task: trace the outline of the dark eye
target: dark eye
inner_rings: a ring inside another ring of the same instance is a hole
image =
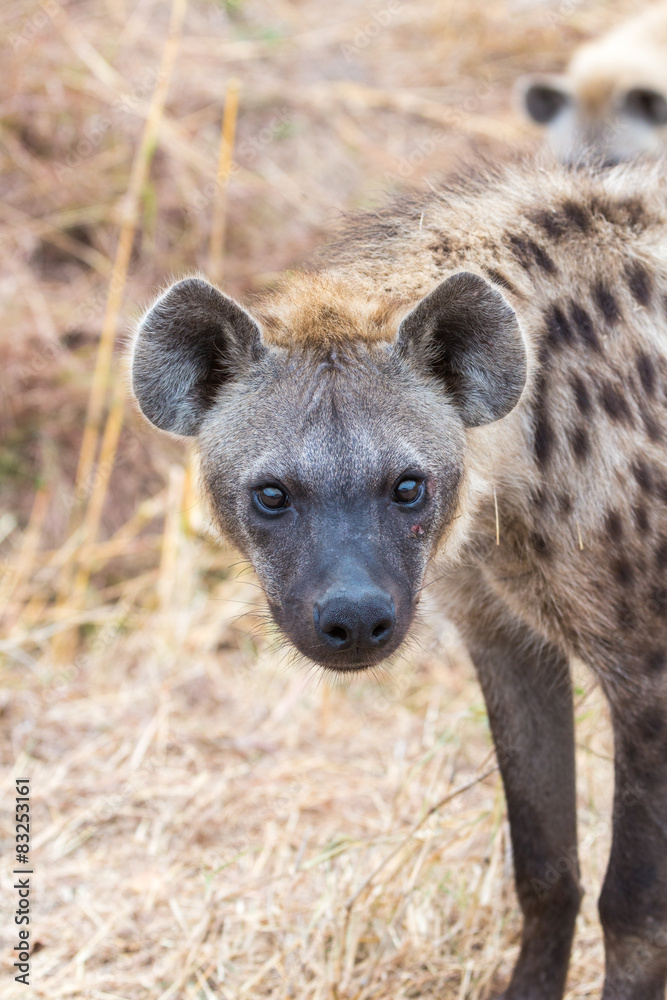
[[[279,510],[285,508],[289,503],[289,498],[286,492],[281,487],[273,485],[267,485],[256,490],[255,495],[260,506],[268,510],[273,511]]]
[[[422,497],[424,489],[424,484],[423,480],[413,477],[404,477],[395,485],[393,493],[393,499],[400,504],[413,504]]]
[[[639,88],[628,91],[625,100],[625,109],[632,115],[654,126],[659,126],[667,124],[667,99],[662,93],[648,89]]]

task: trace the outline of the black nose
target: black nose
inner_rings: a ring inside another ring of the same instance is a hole
[[[359,593],[347,592],[327,594],[321,602],[315,603],[313,615],[316,630],[320,638],[333,649],[343,651],[351,648],[374,649],[380,648],[388,642],[394,630],[396,618],[393,600],[379,589]]]

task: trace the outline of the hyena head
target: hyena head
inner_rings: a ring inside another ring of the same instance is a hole
[[[251,561],[261,581],[275,622],[295,647],[313,661],[331,669],[352,670],[374,666],[399,648],[412,624],[428,559],[452,532],[466,489],[466,428],[494,421],[509,413],[520,397],[526,377],[526,353],[514,311],[500,293],[479,276],[461,271],[443,282],[394,323],[393,335],[383,339],[339,330],[335,302],[322,312],[321,329],[310,339],[276,341],[238,304],[201,279],[190,278],[173,285],[144,316],[137,333],[132,362],[133,391],[145,416],[161,430],[198,438],[205,487],[219,528]]]
[[[613,66],[606,67],[576,75],[573,68],[567,75],[547,75],[522,78],[517,85],[518,99],[529,118],[546,129],[548,143],[557,158],[568,164],[588,161],[612,164],[646,155],[660,155],[667,146],[667,94],[659,87],[641,82],[642,74],[638,73],[636,79],[614,74]]]

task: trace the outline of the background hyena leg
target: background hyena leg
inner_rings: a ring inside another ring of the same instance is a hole
[[[518,622],[509,622],[500,617],[481,621],[472,635],[468,631],[468,645],[482,685],[507,798],[513,848],[517,892],[524,918],[521,952],[505,1000],[559,1000],[563,995],[575,922],[581,897],[577,852],[573,710],[570,674],[567,659],[553,646],[546,644]]]
[[[615,743],[615,789],[612,846],[609,864],[600,900],[600,913],[605,933],[606,971],[603,1000],[664,1000],[667,977],[667,682],[666,678],[662,690],[635,692],[625,700],[625,710],[612,706]]]

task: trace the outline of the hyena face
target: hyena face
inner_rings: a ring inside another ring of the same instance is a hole
[[[478,276],[461,272],[441,284],[403,318],[393,342],[338,336],[332,308],[329,328],[313,341],[286,346],[272,343],[246,311],[204,281],[190,278],[173,286],[146,315],[140,327],[133,357],[133,387],[144,414],[162,430],[198,437],[206,490],[220,529],[249,557],[264,587],[275,622],[294,645],[311,660],[337,670],[363,669],[378,663],[400,647],[412,623],[427,561],[451,530],[465,485],[465,427],[490,422],[510,411],[519,398],[525,379],[525,352],[515,315],[500,293]]]
[[[637,16],[621,23],[604,35],[576,49],[564,75],[529,76],[517,82],[517,96],[528,116],[546,129],[549,144],[557,157],[567,164],[593,158],[594,162],[613,163],[646,155],[660,155],[667,147],[667,2],[651,5]]]
[[[575,163],[590,159],[602,163],[611,164],[645,155],[659,155],[667,146],[667,96],[653,87],[638,85],[625,86],[606,75],[592,81],[563,76],[538,77],[520,81],[520,98],[529,117],[546,128],[549,145],[556,156],[564,163]]]

